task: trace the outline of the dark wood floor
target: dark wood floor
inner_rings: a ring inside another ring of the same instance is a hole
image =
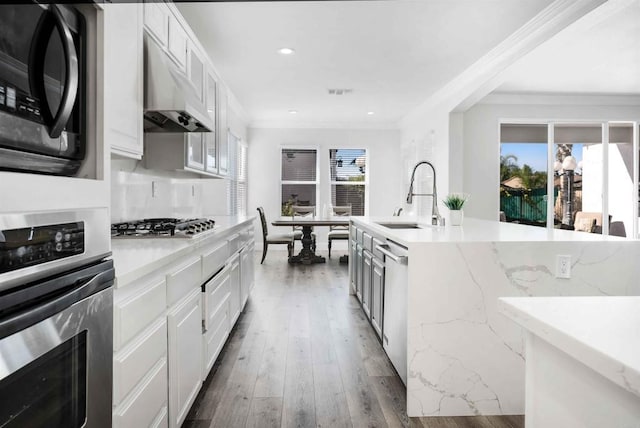
[[[289,267],[284,252],[274,251],[269,253],[263,265],[256,265],[256,287],[189,414],[183,427],[337,427],[512,428],[524,427],[523,416],[407,418],[404,386],[395,372],[357,302],[347,291],[348,270],[346,265],[339,265],[336,256],[323,265]]]

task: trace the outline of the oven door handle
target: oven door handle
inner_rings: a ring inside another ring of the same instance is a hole
[[[46,319],[62,311],[76,303],[98,292],[111,286],[113,281],[113,268],[99,273],[68,291],[45,302],[37,301],[30,307],[4,319],[0,320],[0,339],[4,338]]]
[[[58,139],[64,130],[71,116],[78,92],[79,78],[78,57],[71,31],[63,16],[59,7],[54,4],[50,4],[47,11],[43,13],[38,23],[29,54],[29,77],[31,90],[40,98],[41,114],[48,128],[49,136]],[[61,39],[65,60],[65,83],[61,101],[55,117],[53,117],[47,101],[44,79],[45,75],[44,66],[47,48],[54,26],[56,27]]]

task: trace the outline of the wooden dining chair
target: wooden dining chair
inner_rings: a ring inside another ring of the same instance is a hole
[[[349,226],[343,226],[335,225],[333,226],[329,226],[330,229],[328,233],[328,253],[329,259],[331,256],[332,241],[337,240],[349,240]],[[346,206],[332,206],[332,216],[343,216],[350,217],[352,213],[351,204]]]
[[[294,205],[291,207],[292,211],[292,218],[299,216],[306,217],[316,217],[316,206],[298,205]],[[295,245],[295,240],[302,241],[302,226],[293,226],[294,247]],[[312,243],[311,247],[314,252],[316,248],[316,234],[312,232]]]
[[[257,209],[259,213],[262,227],[263,235],[263,253],[262,257],[261,264],[264,262],[269,244],[286,244],[288,252],[288,257],[291,257],[293,253],[293,245],[294,239],[292,233],[278,234],[268,234],[268,227],[263,207],[258,207]]]

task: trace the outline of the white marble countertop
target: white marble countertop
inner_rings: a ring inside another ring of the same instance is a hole
[[[631,393],[640,396],[640,296],[624,296],[608,297],[547,297],[499,298],[500,311],[529,331],[555,346]]]
[[[199,234],[192,238],[120,238],[111,240],[112,257],[114,261],[116,273],[116,283],[119,288],[133,281],[201,247],[215,242],[215,238],[238,226],[254,220],[256,216],[217,216],[210,218],[216,221],[215,228]]]
[[[407,246],[413,243],[428,242],[503,242],[556,241],[600,241],[625,240],[626,238],[558,229],[548,230],[542,227],[536,227],[517,224],[471,218],[465,218],[462,226],[431,226],[431,218],[406,216],[394,217],[373,217],[362,216],[350,218],[355,222],[363,225],[374,231],[399,243]],[[417,223],[421,227],[417,229],[393,229],[378,225],[382,223]]]

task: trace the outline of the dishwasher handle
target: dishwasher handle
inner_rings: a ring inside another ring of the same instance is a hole
[[[408,264],[408,256],[404,256],[398,255],[392,252],[388,244],[383,244],[381,245],[376,245],[376,249],[395,262],[399,264],[406,265]]]

